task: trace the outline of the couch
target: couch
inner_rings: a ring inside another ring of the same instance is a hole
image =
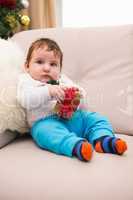
[[[15,34],[10,41],[18,45],[25,55],[31,42],[40,37],[48,37],[57,41],[61,47],[64,53],[63,70],[69,77],[86,89],[87,93],[87,109],[98,112],[109,117],[117,136],[122,138],[127,141],[128,149],[126,153],[122,156],[110,154],[103,154],[95,152],[91,161],[87,163],[82,162],[77,159],[54,154],[50,152],[42,150],[36,146],[29,134],[22,134],[18,128],[11,127],[12,131],[17,131],[17,136],[11,143],[0,149],[0,200],[46,200],[101,200],[105,199],[110,200],[133,200],[133,25],[122,25],[120,26],[94,27],[86,28],[54,28],[33,30],[25,31]],[[2,134],[6,135],[6,131]],[[18,68],[23,67],[19,65]],[[17,117],[14,119],[17,121]],[[27,132],[30,130],[27,128]]]

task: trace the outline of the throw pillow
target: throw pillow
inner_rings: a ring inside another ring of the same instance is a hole
[[[7,133],[7,129],[11,130],[12,131],[17,131],[21,133],[19,134],[23,134],[28,131],[28,127],[26,123],[25,114],[25,112],[23,108],[18,104],[16,99],[17,79],[19,75],[21,72],[24,59],[24,56],[22,50],[18,47],[16,43],[12,41],[8,41],[1,39],[0,40],[0,140],[3,140],[4,134],[6,135]],[[9,142],[10,139],[14,138],[16,134],[14,133],[13,137],[9,137],[5,136],[4,141],[4,145]],[[3,146],[3,142],[0,141],[0,145]]]

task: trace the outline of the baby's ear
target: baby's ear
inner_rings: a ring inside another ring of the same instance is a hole
[[[24,69],[26,72],[30,72],[29,71],[28,63],[26,61],[24,65]]]

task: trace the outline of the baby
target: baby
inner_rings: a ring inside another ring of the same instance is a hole
[[[60,117],[53,111],[57,103],[63,101],[65,97],[65,92],[66,88],[77,88],[81,96],[85,98],[85,94],[84,90],[67,77],[61,73],[63,56],[62,52],[60,48],[56,42],[50,39],[46,38],[41,38],[33,42],[28,52],[25,64],[25,73],[22,74],[19,79],[17,97],[19,102],[26,110],[28,123],[31,128],[31,134],[33,139],[40,148],[48,150],[61,155],[65,155],[70,157],[75,156],[79,159],[83,161],[90,161],[92,157],[93,153],[93,147],[97,152],[104,153],[111,153],[121,155],[127,150],[126,142],[121,139],[116,137],[113,131],[112,126],[106,117],[102,116],[98,113],[88,111],[84,109],[81,109],[80,104],[70,119],[65,119]]]

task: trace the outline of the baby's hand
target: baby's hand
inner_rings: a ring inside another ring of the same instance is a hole
[[[55,85],[47,84],[49,91],[51,97],[53,98],[54,97],[58,102],[62,102],[60,101],[64,100],[65,94],[64,90],[61,86],[57,85]]]

